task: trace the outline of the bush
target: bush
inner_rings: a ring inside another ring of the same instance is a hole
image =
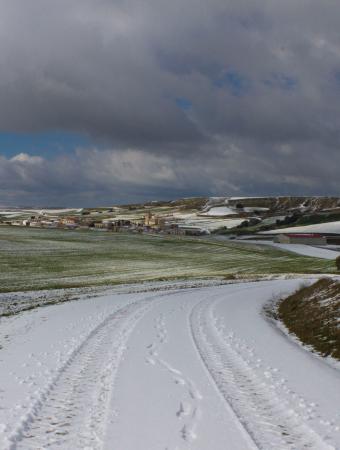
[[[340,271],[340,256],[339,256],[335,259],[335,263],[338,271]]]

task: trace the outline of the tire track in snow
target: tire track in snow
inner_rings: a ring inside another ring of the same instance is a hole
[[[34,450],[48,447],[78,449],[98,449],[102,447],[109,414],[109,406],[115,377],[129,337],[138,322],[150,308],[161,296],[152,296],[129,304],[117,310],[106,318],[93,330],[89,334],[73,353],[32,407],[30,412],[23,417],[21,422],[8,441],[12,442],[7,446],[11,450],[17,449]]]
[[[334,448],[323,441],[321,437],[311,429],[293,409],[287,407],[284,400],[278,397],[276,393],[270,390],[264,379],[260,378],[237,350],[233,348],[234,340],[225,338],[218,330],[213,313],[214,304],[205,300],[197,304],[193,309],[190,316],[190,327],[193,339],[202,360],[213,379],[218,389],[258,448],[265,450],[293,450],[312,449],[325,450]]]

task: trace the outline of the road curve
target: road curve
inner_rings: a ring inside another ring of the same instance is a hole
[[[261,313],[263,304],[273,296],[296,288],[299,281],[276,281],[149,293],[113,295],[45,308],[25,313],[2,324],[0,334],[5,343],[0,351],[0,447],[6,449],[35,449],[39,448],[74,449],[195,449],[234,450],[259,449],[340,449],[340,382],[339,371],[331,368],[288,339],[267,321]]]

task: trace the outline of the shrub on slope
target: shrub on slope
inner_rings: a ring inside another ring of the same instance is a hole
[[[340,283],[331,279],[324,278],[310,286],[304,287],[280,302],[278,306],[278,317],[286,326],[290,332],[295,334],[303,343],[311,346],[319,353],[324,356],[331,356],[340,360]]]

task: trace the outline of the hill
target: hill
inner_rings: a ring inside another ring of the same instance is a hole
[[[171,201],[155,201],[138,204],[114,205],[102,207],[71,209],[35,209],[7,208],[0,211],[0,225],[31,226],[45,228],[109,228],[110,225],[125,222],[125,231],[129,221],[131,230],[161,232],[170,231],[174,227],[187,227],[195,228],[197,232],[207,233],[248,234],[275,229],[340,221],[340,197],[318,197],[285,196],[277,197],[198,197],[179,199]]]

